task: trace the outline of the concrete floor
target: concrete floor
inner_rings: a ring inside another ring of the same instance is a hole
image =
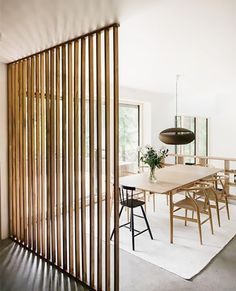
[[[167,271],[140,259],[136,256],[130,255],[123,251],[121,251],[121,278],[120,282],[122,291],[187,291],[191,290],[192,291],[196,290],[201,291],[236,291],[236,236],[235,238],[222,250],[202,272],[190,281],[184,279]]]
[[[212,291],[236,291],[236,236],[225,248],[200,274],[190,281],[185,280],[167,271],[145,261],[124,251],[120,251],[120,267],[121,272],[120,276],[120,291],[183,291],[187,290]],[[15,244],[10,240],[0,241],[0,291],[84,291],[88,290],[67,276],[34,255]]]
[[[0,291],[85,291],[90,290],[82,286],[75,281],[35,255],[21,247],[17,244],[12,242],[12,241],[8,239],[0,242]]]

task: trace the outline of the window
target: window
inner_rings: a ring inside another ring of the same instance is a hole
[[[137,105],[120,103],[119,122],[119,142],[120,146],[119,150],[120,154],[120,163],[124,162],[132,166],[137,167],[139,158],[138,159],[138,154],[137,147],[140,146],[140,105]]]
[[[207,156],[208,154],[208,118],[198,117],[177,116],[176,119],[176,123],[177,127],[181,127],[186,128],[194,132],[196,137],[194,141],[189,144],[185,145],[180,145],[176,146],[176,154],[190,155]],[[185,161],[191,163],[195,163],[195,159],[189,158]]]

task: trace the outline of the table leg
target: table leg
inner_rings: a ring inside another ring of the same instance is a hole
[[[173,243],[173,197],[172,192],[169,192],[169,203],[170,219],[170,243]]]
[[[146,202],[147,202],[146,199],[147,201],[146,196],[146,191],[144,189],[144,197],[145,205],[144,203],[145,213],[147,213]]]

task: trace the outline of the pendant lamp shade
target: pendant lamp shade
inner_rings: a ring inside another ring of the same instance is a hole
[[[164,130],[159,134],[159,138],[163,143],[171,145],[180,145],[187,144],[191,142],[195,139],[195,134],[191,131],[187,129],[183,128],[169,128]]]
[[[190,143],[195,139],[195,134],[191,130],[184,128],[174,127],[176,128],[168,128],[160,132],[159,137],[159,138],[163,143],[171,145],[182,145]],[[177,117],[178,93],[178,83],[180,75],[176,75],[176,115]]]

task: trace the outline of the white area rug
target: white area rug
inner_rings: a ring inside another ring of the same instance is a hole
[[[152,196],[148,205],[147,214],[154,240],[151,240],[148,231],[135,238],[136,250],[132,252],[131,237],[131,232],[125,228],[120,228],[120,248],[142,259],[176,274],[186,279],[190,279],[200,272],[226,245],[236,235],[236,205],[230,205],[230,210],[231,220],[227,220],[226,209],[221,210],[221,227],[218,226],[215,209],[212,209],[214,230],[214,235],[211,234],[210,225],[209,221],[202,225],[203,241],[203,245],[200,245],[197,224],[189,222],[187,227],[184,226],[184,221],[174,219],[174,244],[169,244],[169,209],[166,203],[166,197],[163,195],[156,195],[156,212],[152,212]],[[141,230],[145,228],[144,220],[135,216],[135,228]],[[127,216],[125,211],[123,211],[120,223],[126,222]],[[175,195],[174,200],[180,199],[184,196]],[[139,214],[138,208],[135,213]]]

